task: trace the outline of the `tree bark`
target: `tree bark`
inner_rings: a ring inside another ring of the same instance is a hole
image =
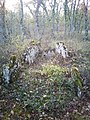
[[[5,0],[1,0],[0,3],[0,42],[4,42],[6,40],[6,36],[5,23]]]
[[[35,14],[35,19],[34,17],[35,21],[35,27],[36,39],[39,40],[41,39],[41,36],[39,30],[39,22],[38,17],[39,13],[39,9],[42,2],[42,0],[37,0],[36,2],[37,4]]]
[[[66,36],[67,26],[67,18],[68,6],[68,2],[69,1],[65,0],[64,7],[64,11],[65,23],[65,27],[64,32]]]
[[[74,29],[73,26],[73,3],[74,1],[73,0],[71,1],[71,5],[70,16],[70,36],[72,34]]]
[[[21,41],[24,41],[24,23],[23,18],[24,20],[23,7],[23,2],[24,1],[20,0],[20,26],[21,32],[20,30],[21,34]]]
[[[54,4],[52,6],[52,35],[54,35],[55,27],[55,10],[56,4],[56,0],[54,0]]]
[[[75,18],[74,23],[75,31],[77,31],[79,33],[78,29],[79,30],[78,28],[79,24],[79,20],[77,19],[81,16],[78,15],[79,6],[80,4],[80,0],[78,0],[78,2],[75,13]]]
[[[85,1],[85,0],[84,1],[84,9],[85,21],[85,40],[88,40],[88,0],[86,0],[86,4]]]

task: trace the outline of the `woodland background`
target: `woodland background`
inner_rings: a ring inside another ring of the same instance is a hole
[[[89,0],[31,0],[25,3],[23,0],[19,0],[15,6],[15,11],[8,10],[5,5],[6,0],[0,0],[0,119],[3,120],[90,120],[90,4]],[[41,60],[41,58],[38,58],[33,65],[21,64],[19,69],[15,74],[14,72],[15,77],[13,78],[11,83],[7,86],[2,81],[2,68],[3,64],[10,64],[10,58],[15,54],[17,61],[21,62],[21,57],[25,50],[27,50],[33,40],[34,44],[40,42],[42,50],[46,50],[50,48],[53,48],[56,42],[64,42],[70,52],[76,54],[67,61],[67,63],[63,63],[59,58],[47,59]],[[80,99],[76,94],[78,86],[80,87],[80,81],[84,85],[81,87],[82,95]],[[78,72],[72,72],[73,66],[74,65],[75,70],[78,69]],[[55,61],[52,65],[52,61],[55,59]],[[28,12],[25,11],[25,8],[27,8]],[[77,80],[79,81],[77,84]]]

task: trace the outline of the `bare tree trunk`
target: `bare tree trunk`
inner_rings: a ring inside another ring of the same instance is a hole
[[[80,0],[78,0],[78,2],[75,13],[75,19],[74,23],[75,31],[80,32],[78,31],[79,29],[78,28],[79,22],[78,18],[80,17],[78,14],[79,7],[80,3]]]
[[[73,25],[73,0],[71,1],[71,5],[70,16],[70,36],[73,32],[73,28],[74,30]]]
[[[24,23],[23,18],[24,20],[23,7],[23,2],[24,1],[20,0],[20,26],[21,32],[20,30],[21,34],[21,41],[24,41]]]
[[[45,1],[39,0],[35,0],[35,3],[33,5],[37,7],[35,7],[36,9],[34,12],[30,7],[30,5],[26,4],[26,8],[27,6],[29,10],[33,17],[34,21],[34,35],[37,40],[40,40],[42,36],[40,35],[43,34],[45,29],[45,26],[46,18],[48,22],[47,21],[48,25],[48,28],[50,26],[49,22],[50,20],[47,9],[46,4],[46,0]],[[43,13],[42,20],[39,19],[39,8],[42,7],[43,9]],[[41,34],[40,31],[41,33],[40,28],[40,24],[42,25],[42,29],[43,29]],[[46,14],[46,15],[45,16],[45,14]],[[47,15],[47,18],[46,17]]]
[[[13,34],[13,15],[12,10],[10,13],[6,12],[6,24],[5,24],[7,37],[9,40]],[[15,35],[15,31],[14,29],[14,33]],[[8,15],[8,14],[9,14],[10,15]],[[8,17],[9,16],[9,19]],[[15,24],[14,23],[14,25],[15,25]]]
[[[47,9],[46,10],[46,6],[43,2],[41,3],[44,10],[47,16],[48,21],[50,21]]]
[[[54,4],[52,6],[52,35],[54,35],[55,27],[55,10],[56,4],[56,0],[54,0]]]
[[[76,4],[76,0],[74,0],[73,13],[73,31],[75,31],[75,12]]]
[[[42,20],[42,36],[44,34],[45,28],[45,13],[43,8],[43,14],[41,22]]]
[[[6,40],[6,36],[5,23],[5,0],[1,0],[0,3],[0,42],[4,42]]]
[[[67,26],[67,18],[68,6],[68,2],[69,1],[65,0],[64,6],[64,10],[65,22],[65,27],[64,32],[66,36]]]
[[[35,13],[35,19],[34,17],[35,21],[35,27],[36,39],[39,40],[41,39],[41,36],[39,30],[39,20],[38,19],[39,9],[42,2],[42,0],[37,0],[37,5]]]
[[[82,32],[83,26],[83,13],[80,13],[79,17],[77,21],[77,32],[80,33]]]
[[[57,6],[56,11],[56,30],[58,33],[59,23],[59,13],[58,8],[59,6],[57,2],[57,4],[56,8]]]
[[[85,0],[84,1],[84,9],[85,21],[85,40],[88,40],[88,0],[86,0],[86,4],[85,1]]]

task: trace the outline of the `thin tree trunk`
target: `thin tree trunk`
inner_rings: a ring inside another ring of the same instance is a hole
[[[58,3],[57,3],[56,16],[56,30],[58,33],[59,23],[59,18],[58,7]]]
[[[24,20],[23,7],[23,2],[24,1],[20,0],[20,26],[21,32],[20,30],[21,34],[21,41],[24,41],[24,23],[23,18]]]
[[[35,21],[35,27],[36,39],[39,40],[41,39],[41,36],[39,30],[39,20],[38,19],[39,9],[42,2],[42,0],[37,0],[37,5],[35,13],[35,19],[34,17]]]
[[[78,15],[78,11],[80,3],[80,0],[78,0],[78,2],[75,13],[75,19],[74,23],[75,31],[80,32],[78,31],[78,27],[79,21],[78,20],[80,16]]]
[[[64,10],[65,22],[65,27],[64,32],[66,36],[67,28],[67,20],[68,22],[67,18],[68,6],[68,2],[69,1],[65,0],[64,6]]]
[[[88,40],[88,0],[86,0],[86,4],[85,1],[85,0],[84,1],[84,9],[85,21],[85,40]]]
[[[52,35],[54,35],[55,27],[55,10],[56,4],[56,0],[54,0],[54,3],[52,7]]]
[[[4,42],[6,39],[6,35],[5,22],[5,0],[1,0],[3,1],[0,1],[0,42]]]
[[[73,31],[75,31],[75,12],[76,4],[76,0],[74,0],[73,13]]]
[[[70,16],[70,36],[73,32],[73,0],[71,1],[71,5]]]

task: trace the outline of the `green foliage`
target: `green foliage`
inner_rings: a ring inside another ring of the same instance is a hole
[[[83,88],[82,87],[82,79],[80,75],[80,73],[78,69],[78,68],[73,66],[71,70],[71,75],[72,79],[77,87]]]
[[[36,110],[40,112],[44,112],[44,109],[46,109],[50,111],[51,112],[53,112],[56,107],[56,106],[61,110],[62,110],[66,107],[70,100],[72,100],[75,96],[74,88],[74,84],[72,80],[73,79],[69,79],[65,78],[63,73],[67,72],[66,71],[66,68],[61,68],[60,66],[54,65],[50,65],[46,64],[48,65],[43,65],[42,70],[39,70],[40,75],[44,77],[40,78],[36,78],[32,79],[31,84],[30,82],[31,88],[29,85],[29,88],[24,88],[26,89],[24,90],[28,92],[23,92],[25,91],[22,92],[26,94],[22,94],[21,98],[20,98],[24,105],[27,109],[29,111],[31,111]]]
[[[37,110],[40,112],[40,111],[44,112],[44,109],[46,109],[50,111],[51,112],[53,112],[56,106],[61,110],[63,110],[67,105],[72,98],[73,100],[74,95],[75,95],[73,90],[73,86],[72,82],[67,80],[63,80],[63,78],[61,77],[57,77],[57,80],[56,79],[56,78],[48,79],[47,81],[39,79],[38,80],[34,80],[33,83],[34,88],[32,91],[30,87],[29,90],[30,88],[29,93],[27,93],[23,96],[22,96],[21,100],[23,100],[24,105],[27,109],[28,110],[30,111]],[[55,79],[56,81],[52,81]]]
[[[54,112],[54,109],[59,108],[61,110],[62,110],[67,107],[68,103],[75,97],[74,82],[75,81],[71,79],[73,78],[65,78],[65,72],[68,70],[65,68],[63,68],[59,66],[55,65],[50,65],[46,64],[48,65],[43,65],[42,69],[34,72],[38,73],[39,77],[36,76],[36,79],[35,77],[30,81],[29,82],[29,77],[27,76],[28,78],[28,82],[25,78],[26,82],[25,84],[27,84],[22,91],[22,89],[19,90],[19,98],[23,103],[24,106],[28,111],[33,112],[31,111],[45,112],[44,109],[48,110],[50,112]],[[40,75],[44,77],[42,77],[40,79]],[[29,87],[27,83],[30,82],[29,85]],[[25,76],[22,77],[27,77]]]
[[[67,68],[61,68],[60,66],[54,65],[50,65],[46,64],[48,65],[43,65],[41,72],[41,75],[45,75],[49,77],[53,77],[58,76],[64,73],[65,73],[66,69]]]

